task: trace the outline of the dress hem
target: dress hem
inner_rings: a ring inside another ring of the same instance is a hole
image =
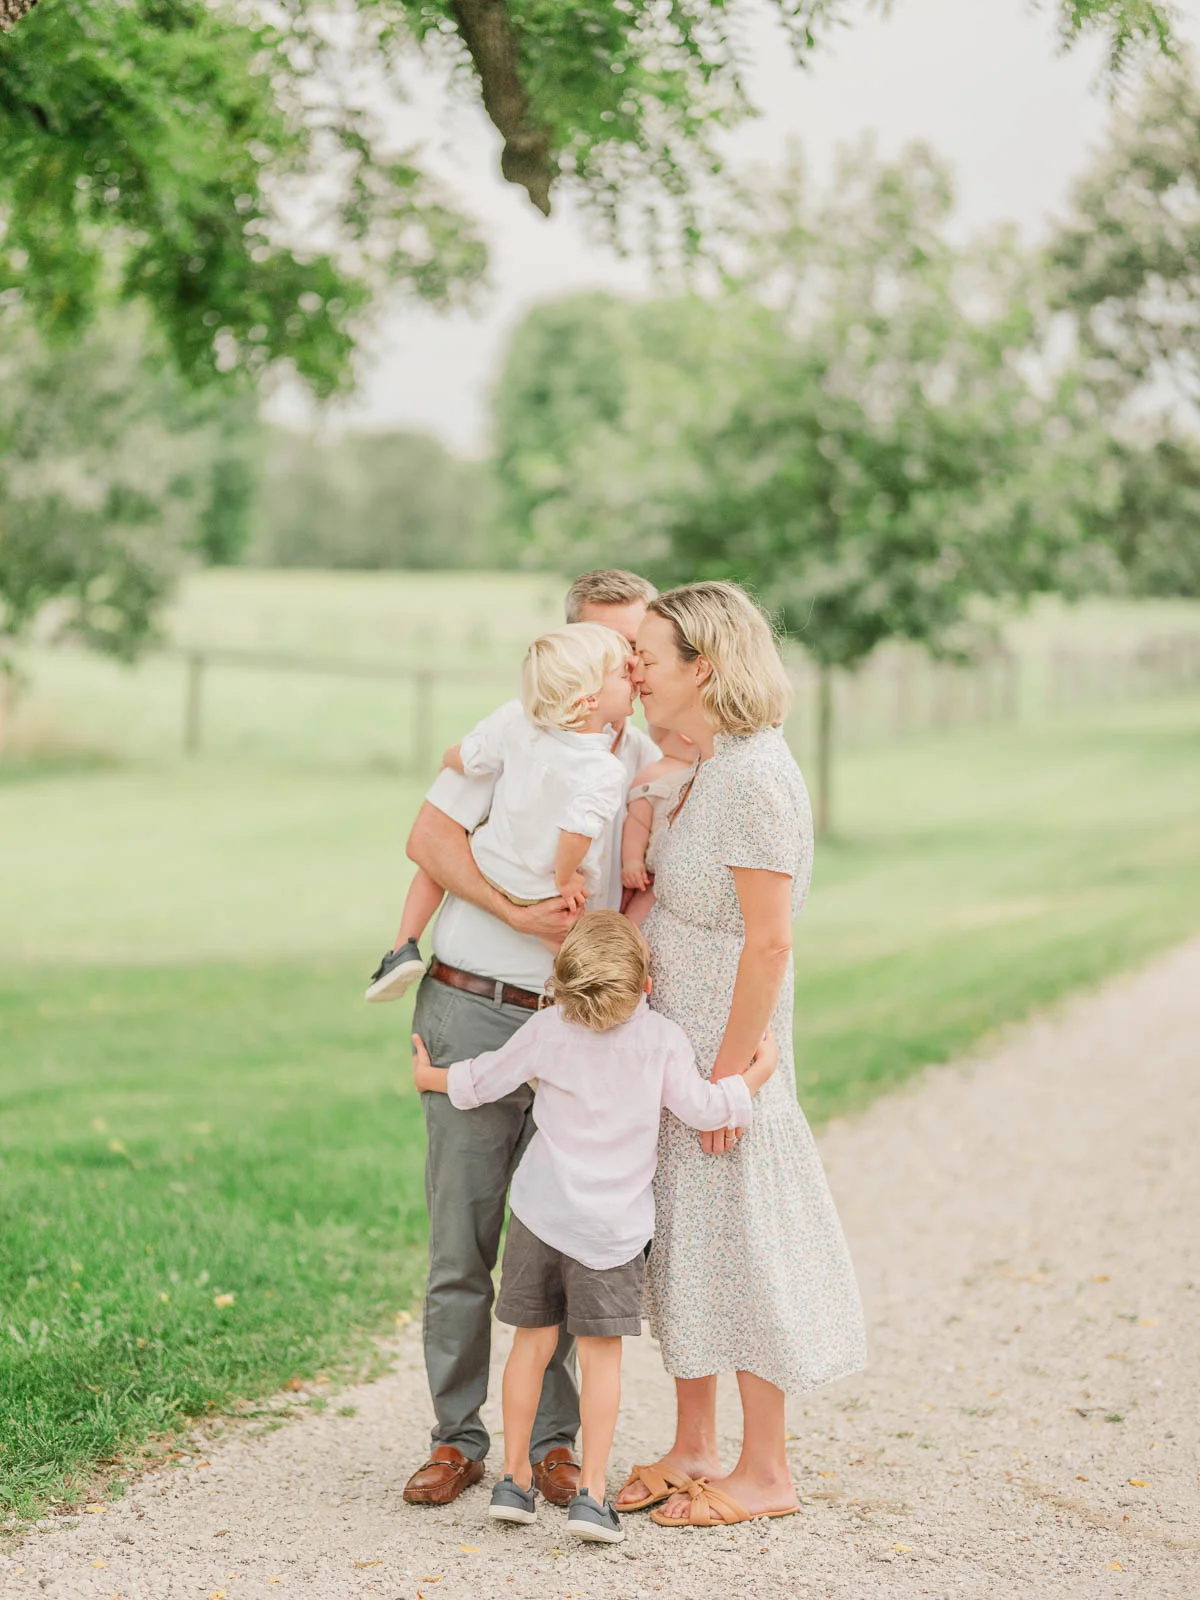
[[[671,1378],[687,1381],[734,1372],[746,1372],[780,1389],[787,1395],[797,1395],[810,1393],[829,1384],[865,1371],[870,1366],[866,1358],[799,1382],[781,1380],[777,1375],[759,1370],[753,1360],[730,1357],[715,1369],[706,1366],[703,1370],[682,1370],[682,1366],[673,1368],[663,1356],[663,1366]]]

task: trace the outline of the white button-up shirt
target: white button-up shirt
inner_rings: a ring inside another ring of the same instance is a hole
[[[589,1267],[606,1270],[634,1259],[654,1234],[653,1181],[662,1109],[700,1131],[749,1124],[753,1105],[744,1077],[734,1075],[713,1084],[700,1076],[688,1038],[678,1024],[651,1010],[644,999],[627,1022],[602,1033],[566,1022],[556,1006],[534,1014],[502,1048],[450,1066],[447,1089],[453,1105],[465,1110],[500,1099],[531,1077],[539,1080],[532,1111],[537,1129],[514,1175],[509,1199],[513,1213],[543,1242]]]
[[[485,877],[519,901],[535,901],[556,895],[555,861],[560,831],[585,836],[592,841],[581,864],[589,896],[594,899],[609,884],[605,848],[612,820],[623,810],[627,785],[624,766],[612,752],[613,731],[589,733],[535,726],[525,717],[481,723],[461,741],[460,752],[465,777],[496,777],[489,818],[472,835],[470,847]]]
[[[516,932],[504,922],[466,901],[447,895],[433,932],[432,947],[437,958],[449,965],[534,991],[540,991],[550,974],[553,957],[540,940]],[[495,785],[493,774],[471,779],[449,769],[442,769],[426,795],[429,802],[471,833],[489,814]],[[622,806],[610,825],[607,845],[608,883],[589,903],[591,909],[619,909],[621,900],[620,841],[625,812]],[[629,784],[642,769],[659,758],[660,752],[643,730],[627,722],[615,754],[623,764]],[[519,700],[511,700],[489,716],[479,726],[519,721],[525,716]]]

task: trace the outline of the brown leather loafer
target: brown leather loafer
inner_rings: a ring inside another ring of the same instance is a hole
[[[445,1505],[452,1502],[468,1487],[480,1481],[484,1474],[484,1462],[469,1460],[454,1446],[440,1445],[434,1449],[429,1460],[410,1477],[403,1492],[405,1502],[416,1504]]]
[[[542,1460],[532,1466],[534,1487],[548,1502],[560,1506],[567,1506],[579,1491],[579,1467],[568,1448],[560,1447],[550,1450]]]

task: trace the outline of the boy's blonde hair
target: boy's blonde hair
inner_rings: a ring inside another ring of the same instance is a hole
[[[570,929],[554,961],[553,999],[567,1021],[598,1031],[605,1031],[630,1019],[644,994],[649,968],[649,952],[645,939],[630,920],[614,910],[599,910],[585,913]]]
[[[783,724],[792,695],[792,687],[782,661],[772,626],[766,615],[740,586],[730,582],[706,581],[675,588],[651,601],[647,609],[673,624],[677,649],[686,662],[702,657],[712,666],[711,676],[701,685],[699,697],[708,720],[718,732],[740,736]]]
[[[628,642],[617,631],[596,623],[576,623],[563,626],[541,636],[530,646],[522,666],[522,705],[529,720],[539,727],[575,730],[584,722],[587,713],[580,703],[586,696],[599,693],[606,675],[627,663],[631,654]]]

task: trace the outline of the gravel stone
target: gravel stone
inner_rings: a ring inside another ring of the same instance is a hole
[[[426,1450],[429,1411],[416,1326],[400,1331],[389,1377],[345,1395],[354,1417],[328,1409],[261,1436],[241,1426],[204,1439],[207,1468],[185,1462],[145,1476],[102,1515],[43,1522],[0,1559],[0,1592],[17,1600],[196,1600],[222,1592],[231,1600],[555,1600],[798,1600],[1093,1600],[1181,1600],[1200,1593],[1200,1412],[1194,1403],[1200,1328],[1200,940],[1011,1031],[982,1058],[931,1071],[822,1135],[821,1148],[860,1276],[869,1317],[871,1368],[791,1406],[789,1450],[803,1505],[798,1517],[726,1531],[670,1531],[629,1515],[625,1547],[568,1550],[564,1512],[542,1505],[536,1527],[507,1529],[487,1521],[488,1480],[445,1509],[406,1507],[400,1491]],[[631,1461],[655,1459],[671,1441],[671,1389],[649,1338],[628,1341],[624,1401],[611,1490]],[[720,1422],[727,1463],[736,1458],[736,1406],[732,1380],[722,1382]],[[487,1418],[499,1440],[498,1372]]]

